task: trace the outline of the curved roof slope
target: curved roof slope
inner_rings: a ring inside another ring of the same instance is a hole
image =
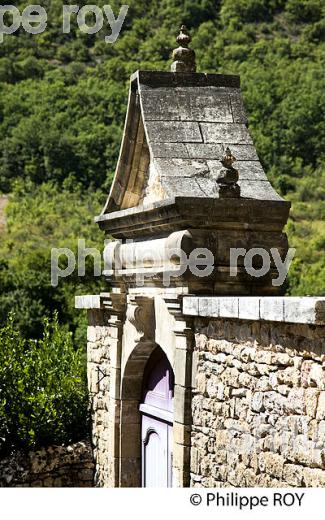
[[[234,164],[239,173],[241,192],[241,198],[264,200],[282,200],[272,187],[268,180],[259,160],[247,127],[247,121],[241,93],[239,77],[218,75],[188,73],[138,72],[132,76],[125,130],[116,172],[109,197],[103,213],[107,213],[178,196],[217,198],[216,177],[225,149],[228,145],[238,161]]]

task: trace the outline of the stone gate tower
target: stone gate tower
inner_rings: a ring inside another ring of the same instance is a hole
[[[188,46],[191,37],[183,26],[177,41],[181,46],[173,52],[172,72],[137,71],[131,78],[126,122],[116,172],[106,205],[96,221],[107,237],[114,239],[106,249],[106,274],[110,289],[97,296],[77,297],[76,306],[89,310],[88,347],[88,375],[92,410],[94,451],[97,467],[96,485],[113,487],[151,485],[186,486],[195,484],[193,465],[198,456],[193,449],[197,432],[193,426],[193,399],[197,392],[198,358],[195,336],[196,328],[192,303],[203,297],[205,309],[210,308],[214,318],[239,318],[238,304],[241,296],[249,319],[260,320],[260,296],[279,296],[283,289],[272,282],[279,275],[272,262],[266,273],[260,276],[263,253],[275,247],[282,259],[287,255],[288,245],[283,229],[287,222],[290,205],[274,191],[261,165],[249,132],[238,76],[196,73],[195,54]],[[156,374],[168,363],[170,368],[169,382],[164,388]],[[245,252],[254,248],[263,252],[252,257],[252,273],[244,265]],[[162,403],[165,390],[171,397],[167,410]],[[144,417],[153,422],[144,432]],[[153,374],[145,375],[149,363],[153,366]],[[233,250],[244,250],[244,254],[234,255]],[[184,297],[190,310],[184,311]],[[156,354],[157,363],[149,362]]]

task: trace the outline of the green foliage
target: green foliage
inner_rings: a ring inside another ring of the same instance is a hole
[[[171,51],[174,47],[179,24],[184,22],[191,28],[199,71],[240,74],[250,127],[261,160],[271,182],[280,193],[294,203],[288,228],[290,244],[298,249],[290,274],[289,294],[324,294],[323,241],[324,200],[325,82],[324,45],[325,29],[323,0],[160,0],[129,1],[129,10],[119,38],[114,45],[105,44],[104,37],[111,32],[107,23],[97,35],[82,35],[72,15],[71,34],[62,34],[62,0],[45,0],[41,3],[48,11],[48,26],[44,34],[30,35],[21,30],[17,36],[5,36],[0,48],[0,192],[11,193],[8,215],[8,230],[0,241],[0,321],[4,322],[10,310],[15,310],[19,328],[26,337],[41,337],[43,317],[58,309],[60,322],[69,327],[76,341],[84,342],[85,317],[74,311],[74,293],[98,292],[104,282],[91,277],[91,261],[87,270],[88,276],[80,279],[74,275],[62,281],[56,290],[50,286],[50,247],[76,247],[78,236],[85,239],[89,247],[100,247],[103,238],[92,220],[103,204],[103,195],[108,193],[118,155],[127,101],[129,75],[137,69],[169,70]],[[120,0],[112,0],[110,4],[116,17],[121,6]],[[21,10],[29,2],[19,0],[15,4]],[[96,0],[98,7],[108,3],[104,0]]]
[[[290,20],[295,23],[309,23],[318,22],[321,18],[324,11],[324,3],[320,0],[287,0],[286,10],[289,15]]]
[[[86,435],[88,426],[88,401],[84,357],[82,349],[74,350],[71,335],[58,324],[57,316],[52,322],[46,319],[43,337],[37,341],[32,340],[26,341],[14,325],[14,320],[11,315],[6,325],[0,329],[0,454],[7,452],[14,448],[26,449],[52,443],[60,444],[79,440]]]
[[[222,23],[225,24],[230,23],[232,27],[241,26],[246,23],[259,22],[266,20],[270,21],[277,10],[285,4],[284,0],[237,0],[236,2],[233,0],[225,0],[222,2],[221,17]]]
[[[0,243],[0,322],[4,323],[10,311],[15,311],[17,325],[24,336],[36,338],[42,334],[43,317],[52,314],[55,309],[59,312],[60,323],[69,325],[70,330],[76,334],[76,338],[81,338],[86,325],[86,317],[81,313],[77,313],[74,308],[74,298],[76,294],[98,292],[103,286],[103,279],[93,277],[94,271],[92,257],[87,258],[85,277],[79,278],[76,271],[68,278],[61,279],[57,289],[51,286],[51,248],[70,248],[77,258],[78,238],[84,239],[87,247],[97,247],[100,252],[103,248],[103,236],[93,221],[93,216],[99,213],[103,200],[99,193],[83,190],[74,179],[68,179],[60,189],[51,183],[45,183],[39,186],[26,183],[17,183],[11,196],[7,214],[8,228]]]

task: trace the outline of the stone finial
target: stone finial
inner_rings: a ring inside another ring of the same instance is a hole
[[[218,185],[220,198],[236,198],[240,197],[240,186],[237,184],[239,179],[239,175],[238,171],[233,166],[233,164],[236,160],[228,146],[225,151],[225,155],[221,161],[221,163],[224,167],[224,169],[220,169],[218,173],[216,181]]]
[[[236,157],[233,156],[231,151],[229,147],[227,147],[225,151],[225,155],[226,154],[221,161],[222,164],[226,169],[231,170],[233,169],[233,163],[236,162]]]
[[[188,30],[185,25],[181,25],[180,32],[177,38],[177,42],[180,46],[174,50],[172,55],[173,61],[171,68],[171,72],[196,72],[196,66],[195,51],[187,47],[191,41],[191,37]]]

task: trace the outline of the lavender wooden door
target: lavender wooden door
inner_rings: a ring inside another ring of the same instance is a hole
[[[161,349],[157,348],[149,359],[145,372],[143,398],[140,408],[142,423],[142,487],[172,487],[172,434],[173,412],[173,373],[167,358]]]

